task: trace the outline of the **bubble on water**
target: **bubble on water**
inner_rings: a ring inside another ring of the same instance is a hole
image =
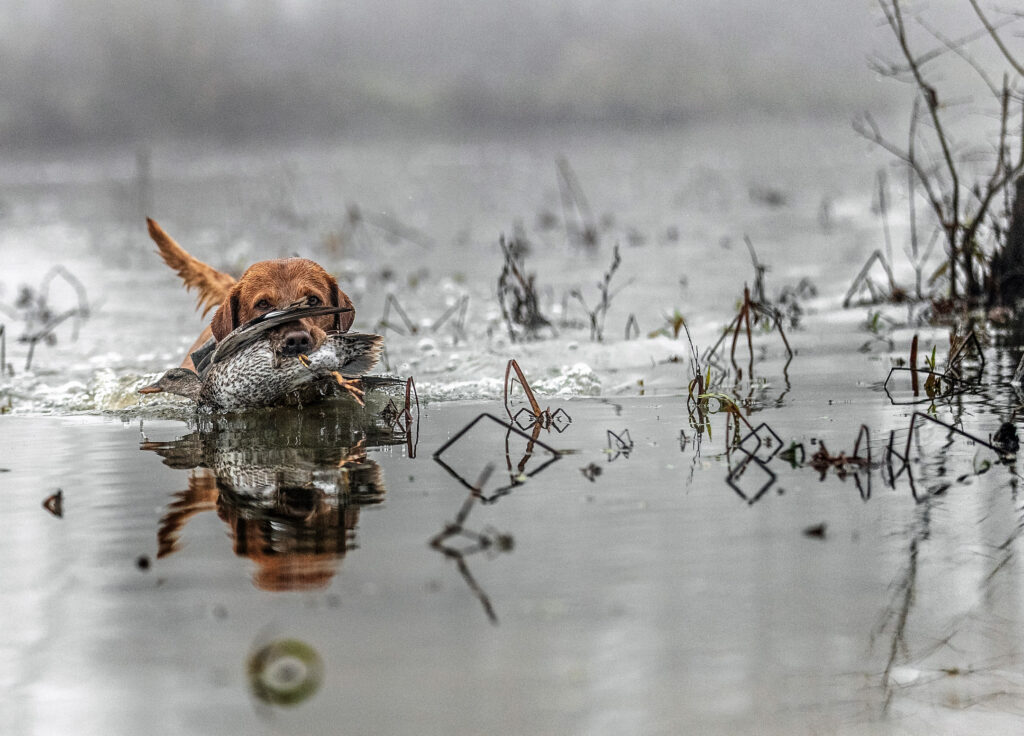
[[[251,655],[247,668],[250,687],[255,696],[268,704],[282,706],[295,706],[310,698],[318,691],[323,679],[324,667],[321,657],[309,644],[295,639],[283,639],[268,644]]]

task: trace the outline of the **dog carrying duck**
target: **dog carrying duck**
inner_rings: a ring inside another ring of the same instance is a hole
[[[140,389],[143,394],[166,392],[184,396],[197,402],[200,407],[227,412],[275,405],[301,399],[301,390],[325,379],[332,380],[362,405],[364,392],[358,379],[378,363],[383,340],[379,335],[360,333],[327,333],[319,347],[306,353],[293,353],[275,348],[272,333],[281,325],[295,322],[300,319],[345,311],[348,307],[311,306],[309,299],[302,299],[283,309],[266,313],[237,328],[218,342],[212,338],[189,356],[196,369],[176,368],[169,370],[155,382]]]
[[[278,326],[305,318],[332,314],[349,308],[312,305],[304,298],[283,309],[266,313],[237,328],[218,342],[212,339],[189,356],[196,369],[176,368],[169,370],[155,382],[140,389],[143,394],[166,392],[184,396],[193,400],[201,407],[219,411],[236,411],[284,403],[301,398],[301,390],[325,379],[335,383],[362,405],[364,392],[358,379],[378,363],[383,340],[379,335],[360,333],[328,333],[319,347],[306,353],[291,354],[275,348],[271,335]]]
[[[355,315],[354,305],[332,277],[317,263],[299,257],[256,262],[237,280],[190,255],[153,220],[148,218],[149,233],[165,262],[177,272],[188,289],[197,289],[198,305],[205,314],[216,307],[215,315],[178,367],[170,370],[153,383],[138,390],[145,395],[163,392],[186,396],[206,410],[229,412],[302,401],[318,397],[306,389],[337,385],[362,405],[364,392],[360,378],[377,364],[384,339],[378,335],[348,332]]]

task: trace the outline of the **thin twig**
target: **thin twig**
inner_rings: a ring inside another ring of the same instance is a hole
[[[983,12],[976,0],[968,0],[985,29],[1007,61],[1015,70],[1019,75],[1024,76],[1024,67],[1010,52],[1000,37],[995,26],[989,20]]]

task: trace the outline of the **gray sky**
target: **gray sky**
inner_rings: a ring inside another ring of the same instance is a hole
[[[530,0],[500,3],[477,0],[267,0],[210,2],[206,0],[0,0],[0,141],[10,145],[44,145],[202,137],[234,142],[251,138],[337,135],[352,130],[563,124],[659,125],[759,115],[851,117],[862,109],[882,110],[904,94],[896,86],[878,81],[865,65],[869,52],[893,48],[871,0],[647,0],[612,2],[585,0]],[[929,9],[953,27],[967,15],[966,0],[934,0]]]

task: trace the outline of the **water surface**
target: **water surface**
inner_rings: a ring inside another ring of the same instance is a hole
[[[0,687],[4,729],[17,734],[204,733],[922,733],[1011,732],[1024,710],[1021,642],[1020,529],[1017,464],[987,446],[1021,401],[1008,382],[1020,354],[1012,332],[981,328],[986,364],[963,393],[915,403],[904,373],[884,392],[882,382],[917,330],[924,352],[948,353],[949,329],[915,324],[921,306],[888,308],[868,331],[868,308],[840,309],[841,295],[882,232],[871,210],[872,165],[828,130],[803,130],[802,146],[783,147],[794,131],[777,130],[774,148],[697,135],[346,145],[319,151],[245,152],[213,158],[158,150],[146,203],[185,247],[222,268],[295,251],[325,261],[357,303],[357,330],[385,329],[390,372],[416,378],[422,400],[418,427],[395,423],[381,394],[363,411],[345,401],[233,418],[196,417],[179,401],[139,399],[134,389],[177,361],[202,324],[144,236],[131,157],[6,169],[3,193],[1,300],[8,304],[59,261],[87,287],[90,317],[59,328],[55,345],[38,345],[30,369],[17,317],[7,318],[9,375],[0,384],[0,484],[5,496]],[[767,265],[769,298],[806,275],[818,286],[787,336],[796,353],[789,363],[777,334],[756,332],[752,377],[744,344],[717,389],[736,400],[751,426],[766,423],[777,437],[732,448],[721,410],[699,436],[687,405],[691,350],[665,318],[680,309],[702,351],[717,339],[754,275],[744,233]],[[532,246],[527,258],[559,335],[525,345],[510,343],[493,293],[502,262],[495,243],[519,221]],[[552,428],[535,428],[520,414],[524,435],[485,417],[434,460],[433,455],[483,412],[505,421],[502,379],[510,357],[518,359],[545,409],[564,412]],[[554,162],[560,153],[571,162],[602,225],[596,250],[567,244]],[[603,343],[593,343],[568,291],[578,287],[591,302],[618,241],[623,261]],[[852,455],[862,424],[869,429],[858,455],[872,464],[815,470],[809,458],[820,449]],[[401,301],[418,330],[408,335],[378,324],[389,292]],[[399,236],[345,215],[351,203],[407,226]],[[885,447],[904,448],[915,409],[969,434],[919,418],[905,468]],[[464,329],[430,324],[468,295]],[[310,686],[290,695],[268,695],[267,683],[286,689],[305,676]],[[74,289],[57,279],[50,298],[74,304]],[[641,329],[624,340],[630,314]]]

